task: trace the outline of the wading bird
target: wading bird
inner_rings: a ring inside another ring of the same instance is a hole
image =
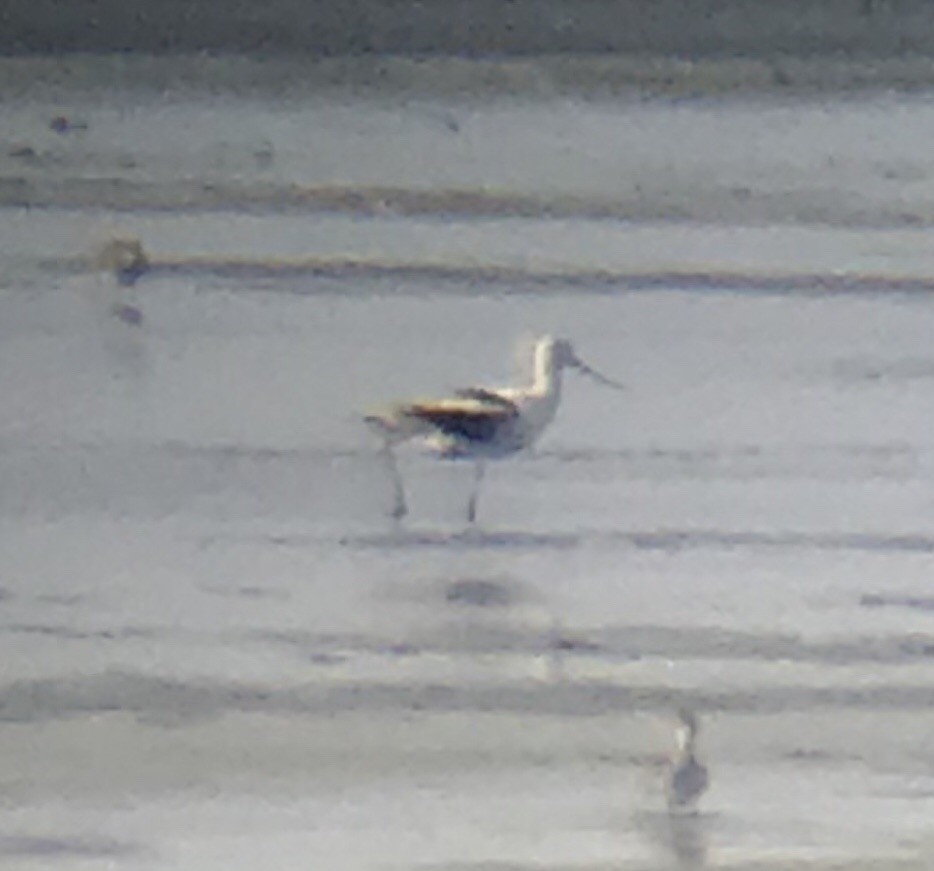
[[[699,729],[699,723],[695,714],[689,710],[683,709],[678,714],[679,722],[675,733],[677,749],[671,760],[666,776],[665,787],[669,811],[675,813],[692,811],[701,795],[706,791],[709,781],[707,768],[696,759],[696,739]]]
[[[366,416],[365,420],[383,440],[383,453],[392,479],[394,490],[393,518],[399,519],[407,513],[404,489],[394,454],[396,445],[415,439],[421,440],[435,453],[444,458],[465,458],[474,461],[475,474],[467,511],[468,523],[475,521],[478,495],[487,460],[503,458],[530,447],[539,437],[554,417],[560,402],[563,369],[572,368],[607,386],[622,390],[622,385],[593,370],[578,357],[567,340],[544,336],[535,341],[532,363],[533,381],[524,387],[491,388],[473,387],[455,391],[454,395],[446,398],[400,402],[384,410]]]
[[[93,263],[97,268],[113,272],[120,286],[133,286],[139,278],[149,270],[151,265],[147,254],[140,241],[135,238],[122,238],[116,237],[109,240],[98,249],[93,258]]]

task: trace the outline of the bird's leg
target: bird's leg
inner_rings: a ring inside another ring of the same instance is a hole
[[[381,452],[388,469],[393,486],[394,502],[391,516],[396,520],[401,520],[407,513],[407,509],[403,483],[393,451],[388,441],[386,441]]]
[[[468,523],[473,524],[476,518],[476,511],[480,485],[484,475],[485,469],[485,463],[482,459],[475,462],[473,487],[468,505],[467,517]]]

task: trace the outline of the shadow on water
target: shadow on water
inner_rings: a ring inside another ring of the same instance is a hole
[[[0,858],[28,860],[68,860],[117,859],[143,855],[144,851],[139,845],[118,841],[102,836],[50,836],[0,835]]]
[[[449,603],[480,608],[505,608],[514,604],[522,598],[523,594],[517,583],[506,577],[500,578],[480,578],[467,577],[452,579],[444,583],[443,594],[444,600]]]
[[[397,580],[391,584],[381,587],[378,596],[399,602],[425,605],[451,613],[459,610],[465,613],[476,612],[505,612],[518,606],[539,603],[540,595],[532,583],[507,573],[473,573],[467,569],[462,572],[447,573]]]
[[[468,551],[549,549],[554,550],[571,550],[585,543],[608,547],[620,546],[643,550],[674,551],[742,548],[780,550],[848,551],[890,553],[934,553],[934,536],[926,534],[892,534],[869,532],[847,533],[829,533],[791,530],[770,532],[723,529],[685,529],[669,528],[649,529],[583,530],[575,532],[487,531],[469,529],[457,532],[407,530],[402,528],[384,532],[345,536],[339,539],[339,545],[359,550],[396,550],[439,549]]]
[[[514,575],[501,573],[471,573],[467,568],[463,573],[457,572],[397,579],[376,589],[375,595],[380,602],[392,607],[401,618],[392,624],[404,626],[399,636],[393,636],[394,629],[388,630],[389,636],[401,638],[407,648],[422,654],[443,654],[447,656],[498,654],[507,653],[529,657],[529,663],[539,661],[552,669],[565,654],[572,654],[585,648],[586,641],[571,636],[563,631],[545,596],[530,582]]]
[[[579,545],[581,538],[580,534],[558,533],[540,533],[521,531],[486,531],[471,529],[459,532],[443,532],[397,529],[390,532],[341,537],[340,545],[360,550],[373,549],[458,549],[466,551],[477,550],[533,550],[543,549],[564,550],[571,549]]]
[[[245,584],[225,585],[214,582],[196,582],[197,587],[206,594],[219,597],[243,600],[255,600],[287,601],[290,597],[287,591],[263,586],[259,584]]]
[[[859,598],[859,605],[864,608],[897,608],[925,612],[934,612],[934,596],[919,596],[908,594],[866,593]]]
[[[599,548],[673,552],[708,550],[748,550],[891,553],[934,553],[934,535],[923,533],[893,533],[869,531],[848,533],[788,529],[771,531],[718,528],[578,529],[571,531],[494,530],[464,529],[455,531],[410,529],[400,526],[378,531],[339,535],[335,539],[330,533],[278,532],[260,533],[257,538],[276,547],[305,547],[326,542],[357,551],[424,551],[441,550],[467,553],[490,551],[567,551],[586,545]],[[229,539],[221,534],[199,539],[203,547]],[[877,603],[870,600],[864,604],[869,607]]]
[[[827,533],[789,530],[770,532],[699,528],[694,529],[619,530],[593,533],[592,538],[597,543],[630,545],[638,549],[670,551],[704,549],[764,548],[780,550],[854,551],[875,552],[934,552],[934,536],[925,534],[847,533]]]

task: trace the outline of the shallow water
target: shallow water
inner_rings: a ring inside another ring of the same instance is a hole
[[[8,152],[1,172],[45,192],[46,207],[1,211],[0,417],[0,782],[5,801],[0,864],[9,867],[307,868],[310,856],[347,869],[926,867],[931,844],[932,608],[930,597],[934,297],[929,292],[928,234],[897,215],[927,215],[927,98],[870,97],[833,104],[756,102],[584,104],[539,99],[457,105],[265,104],[228,97],[207,114],[201,101],[161,97],[151,112],[79,102],[73,111],[90,125],[65,139],[41,128],[55,106],[36,97],[3,107],[4,124],[48,162],[24,170]],[[516,340],[546,331],[567,335],[590,364],[627,384],[621,395],[569,376],[560,414],[537,450],[489,469],[475,531],[463,523],[471,469],[411,453],[402,458],[413,514],[398,528],[386,516],[391,492],[359,414],[386,399],[514,378]],[[662,812],[658,763],[670,746],[670,713],[681,703],[701,710],[712,787],[696,819],[672,822]],[[86,268],[91,247],[116,229],[142,238],[155,267],[129,290]],[[263,186],[269,176],[319,191],[299,210]],[[781,193],[776,207],[723,193],[741,181]],[[806,223],[818,181],[833,226]],[[110,317],[116,299],[141,307],[139,328]],[[916,182],[867,178],[866,169],[905,166]],[[394,208],[416,188],[438,194],[416,209]],[[671,203],[691,221],[659,222]],[[836,294],[825,290],[841,274],[856,285]],[[213,204],[197,192],[205,180],[221,191]],[[271,165],[249,152],[269,138]]]

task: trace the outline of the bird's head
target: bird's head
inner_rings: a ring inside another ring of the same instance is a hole
[[[560,338],[556,338],[550,335],[545,335],[537,343],[539,350],[551,359],[552,365],[559,369],[577,365],[579,361],[570,341]]]
[[[578,356],[569,340],[546,335],[539,339],[537,343],[537,350],[539,354],[544,354],[545,358],[550,361],[550,366],[557,370],[565,368],[572,368],[599,383],[615,389],[625,389],[621,383],[605,376],[591,367]]]

